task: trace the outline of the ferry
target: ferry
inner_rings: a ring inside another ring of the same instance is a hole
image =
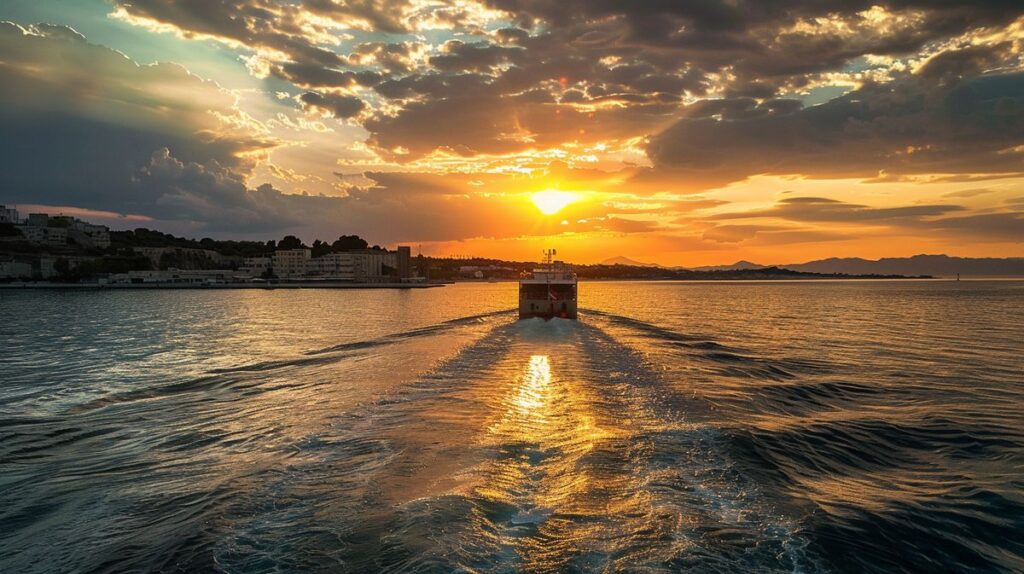
[[[519,318],[541,317],[547,319],[556,317],[571,319],[577,319],[577,277],[571,266],[561,261],[554,260],[556,250],[545,250],[542,267],[536,268],[530,273],[526,273],[519,281]]]

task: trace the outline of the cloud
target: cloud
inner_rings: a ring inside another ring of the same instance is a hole
[[[705,230],[702,235],[703,239],[718,243],[733,244],[744,243],[760,245],[773,245],[845,240],[855,237],[850,235],[832,231],[787,226],[767,225],[726,224],[715,225]]]
[[[365,103],[360,99],[355,97],[330,93],[326,94],[321,94],[314,92],[306,92],[298,97],[305,110],[314,110],[331,117],[340,118],[348,118],[358,115],[365,107]]]
[[[158,30],[170,30],[187,37],[213,38],[248,51],[263,65],[254,66],[337,101],[315,106],[345,118],[361,113],[368,145],[387,161],[409,162],[438,150],[469,156],[553,149],[568,143],[631,139],[656,134],[647,150],[661,168],[699,166],[707,181],[733,181],[754,173],[811,173],[822,177],[852,173],[872,175],[891,166],[911,172],[937,168],[969,146],[941,150],[966,130],[944,115],[966,105],[982,117],[1014,112],[1020,105],[1013,79],[1000,86],[971,82],[979,73],[1018,61],[1019,41],[1013,39],[1012,23],[1024,14],[1024,5],[995,1],[959,5],[939,1],[817,2],[809,1],[711,0],[707,2],[644,3],[532,0],[484,0],[459,3],[457,7],[397,0],[356,1],[302,0],[289,4],[255,0],[226,3],[198,3],[181,0],[114,0],[117,17]],[[865,58],[907,58],[929,51],[915,79],[865,87],[823,109],[804,108],[794,99],[773,99],[781,90],[799,90]],[[992,170],[1015,160],[996,156],[1014,128],[1012,121],[997,138],[960,163],[986,160]],[[323,95],[326,88],[371,89],[377,93],[365,111],[351,96]],[[931,84],[948,84],[964,78],[964,89],[980,91],[972,102],[970,94],[952,94],[945,106]],[[339,32],[359,30],[390,34],[388,41],[344,42]],[[416,33],[454,28],[464,33],[430,46]],[[850,162],[823,156],[821,143],[856,153]],[[972,34],[996,39],[984,45],[964,45]],[[683,105],[714,90],[725,97]],[[978,129],[971,146],[989,134]],[[664,131],[681,110],[685,118]],[[730,156],[749,166],[728,166]],[[934,54],[943,41],[954,48]],[[881,150],[869,145],[872,139],[882,139]],[[764,149],[779,137],[780,149]],[[747,155],[762,155],[761,161],[747,162]],[[1001,110],[981,109],[987,102]]]
[[[973,189],[960,190],[952,192],[944,193],[942,197],[961,197],[966,198],[989,194],[998,191],[994,189],[984,188],[971,188]]]
[[[703,235],[703,239],[722,243],[735,243],[754,238],[758,233],[775,229],[773,226],[753,225],[717,225],[704,231]]]
[[[966,209],[958,205],[931,204],[890,207],[873,207],[817,197],[796,197],[784,199],[768,209],[718,214],[705,219],[711,222],[751,219],[778,220],[808,224],[832,224],[848,226],[852,229],[864,226],[888,227],[890,233],[944,237],[954,236],[979,241],[997,241],[1024,242],[1024,212],[1014,211],[1014,203],[1007,204],[1011,211],[991,213],[965,213]],[[738,242],[777,228],[772,225],[723,224],[714,226],[705,232],[705,239],[726,242]]]
[[[781,200],[775,207],[764,210],[722,214],[712,217],[719,220],[773,217],[794,221],[813,222],[866,222],[871,223],[936,216],[963,210],[962,206],[941,204],[931,205],[921,205],[881,208],[869,207],[830,199],[814,197],[795,197]]]
[[[1020,243],[1024,243],[1024,211],[976,214],[959,217],[944,218],[924,223],[923,227],[949,235],[974,239]]]
[[[24,202],[69,205],[130,212],[147,205],[147,199],[138,195],[134,180],[156,150],[166,148],[185,161],[246,173],[259,157],[277,144],[235,107],[235,97],[212,82],[198,78],[176,64],[139,65],[114,50],[88,43],[72,29],[54,26],[21,27],[10,23],[0,23],[0,85],[5,86],[0,92],[0,170],[5,174],[4,199]]]
[[[747,99],[702,102],[688,108],[688,116],[650,140],[647,151],[658,168],[674,170],[676,176],[729,182],[760,174],[800,174],[815,177],[872,177],[883,171],[889,174],[968,173],[977,174],[1019,171],[1024,156],[1024,73],[1005,73],[987,75],[948,84],[937,84],[931,77],[911,76],[885,84],[872,84],[820,105],[793,110],[788,105],[773,110]]]

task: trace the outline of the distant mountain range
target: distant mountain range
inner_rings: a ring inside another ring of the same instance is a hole
[[[913,276],[926,275],[939,277],[968,276],[1024,276],[1024,258],[969,258],[922,254],[908,257],[871,260],[860,258],[831,258],[795,264],[781,264],[776,267],[797,271],[826,274],[871,275],[904,275]],[[768,266],[745,261],[739,261],[731,265],[707,266],[693,268],[694,271],[725,271],[762,269]],[[624,263],[633,260],[623,257],[618,257],[605,261],[619,261],[625,265],[648,266],[653,265],[634,262]]]
[[[952,257],[945,255],[916,255],[908,258],[885,258],[877,260],[867,260],[859,258],[831,258],[800,264],[780,266],[793,270],[820,273],[874,274],[929,275],[940,277],[951,277],[959,274],[963,276],[1024,276],[1024,258],[972,258]]]
[[[758,264],[743,260],[742,260],[730,265],[705,266],[693,268],[691,270],[700,271],[723,271],[742,270],[761,269],[768,266]]]
[[[602,265],[621,265],[637,267],[661,267],[660,265],[652,263],[645,263],[622,256],[617,256],[605,260],[600,263]]]

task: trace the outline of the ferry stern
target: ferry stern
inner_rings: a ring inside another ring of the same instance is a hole
[[[577,277],[571,266],[561,261],[554,261],[555,250],[547,250],[541,267],[535,269],[521,278],[519,282],[519,318],[539,317],[547,319],[556,317],[571,319],[577,319]]]

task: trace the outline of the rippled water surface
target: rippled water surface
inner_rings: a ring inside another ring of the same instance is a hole
[[[1024,572],[1024,281],[956,282],[581,283],[581,321],[515,320],[515,284],[464,284],[419,291],[0,291],[0,572],[367,572],[567,572],[577,571],[810,572]]]

